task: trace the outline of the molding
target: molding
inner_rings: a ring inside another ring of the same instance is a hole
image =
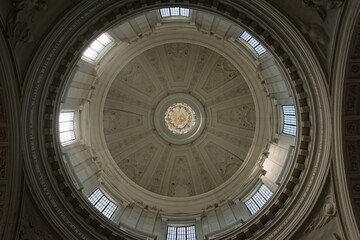
[[[333,62],[333,70],[331,73],[333,86],[332,87],[333,104],[334,132],[333,144],[334,148],[334,158],[332,159],[333,171],[335,188],[337,193],[336,198],[338,205],[340,221],[346,239],[360,239],[360,233],[354,211],[350,206],[356,207],[352,202],[352,197],[350,193],[349,185],[348,172],[346,168],[344,154],[347,152],[344,149],[344,104],[345,89],[344,87],[348,73],[350,70],[348,64],[353,45],[356,44],[356,38],[359,34],[360,30],[359,24],[360,12],[360,1],[349,1],[347,3],[339,29],[340,29],[336,43],[336,51],[334,54],[334,59],[338,60]]]

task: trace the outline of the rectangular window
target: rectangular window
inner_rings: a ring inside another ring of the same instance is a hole
[[[118,207],[118,206],[107,198],[99,188],[97,188],[88,198],[88,199],[93,206],[98,210],[106,217],[109,219],[110,219]]]
[[[93,41],[90,45],[84,52],[82,56],[83,56],[83,58],[91,61],[94,62],[98,56],[104,49],[104,48],[112,42],[111,38],[105,33],[102,33],[98,38]]]
[[[294,136],[296,136],[296,124],[297,126],[296,119],[296,114],[295,107],[292,105],[288,105],[286,106],[282,106],[283,110],[283,133],[288,134]]]
[[[240,36],[240,38],[246,42],[256,51],[259,56],[263,54],[267,51],[265,47],[261,44],[260,44],[258,40],[257,40],[251,35],[248,32],[244,31]]]
[[[190,15],[190,10],[187,8],[176,7],[172,7],[170,8],[163,8],[159,9],[160,14],[161,18],[174,17],[189,17]]]
[[[191,226],[183,226],[179,227],[173,226],[168,226],[167,231],[167,235],[166,240],[196,240],[196,233],[195,226],[193,225]]]
[[[256,213],[262,207],[263,207],[270,198],[272,195],[272,193],[263,183],[258,190],[245,202],[245,206],[246,206],[252,215]]]
[[[75,140],[75,126],[74,128],[75,122],[75,112],[73,111],[66,111],[62,112],[61,112],[59,116],[59,128],[60,142],[63,143]]]

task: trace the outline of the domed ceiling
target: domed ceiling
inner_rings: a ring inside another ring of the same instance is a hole
[[[205,47],[188,43],[169,43],[149,49],[129,61],[117,75],[108,92],[103,111],[103,128],[107,146],[116,164],[127,177],[140,186],[154,193],[172,197],[188,197],[204,193],[219,186],[241,169],[242,165],[248,158],[248,153],[253,141],[256,126],[255,105],[251,92],[243,76],[228,60],[219,54]]]

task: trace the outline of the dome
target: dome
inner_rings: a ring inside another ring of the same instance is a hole
[[[233,64],[219,54],[207,48],[193,44],[176,42],[162,45],[147,50],[129,61],[115,77],[106,96],[103,114],[104,135],[107,147],[115,163],[126,176],[145,189],[158,194],[175,197],[185,197],[198,195],[209,191],[221,185],[237,172],[247,160],[249,151],[253,141],[256,124],[255,104],[250,90],[244,78]]]
[[[322,51],[326,38],[315,34],[316,27],[305,23],[301,30],[274,6],[266,1],[254,2],[161,2],[85,1],[67,13],[43,41],[26,75],[27,82],[22,98],[28,107],[23,109],[24,169],[32,183],[30,191],[37,200],[43,200],[41,207],[61,233],[70,239],[179,239],[182,233],[188,239],[287,239],[296,233],[310,215],[309,211],[324,193],[332,155],[330,151],[332,128],[327,78],[308,39],[316,40],[316,49]],[[325,210],[324,224],[336,214],[333,198],[328,197],[324,200],[331,212]],[[311,223],[311,231],[320,225]],[[330,5],[334,14],[337,7]]]

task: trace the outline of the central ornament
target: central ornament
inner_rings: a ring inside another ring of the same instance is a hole
[[[157,132],[167,143],[181,145],[191,143],[200,136],[205,126],[205,111],[201,102],[191,95],[186,93],[172,93],[163,98],[157,105],[153,114],[154,120],[154,126]]]
[[[184,103],[175,103],[168,108],[165,114],[165,124],[166,126],[172,133],[177,134],[185,134],[191,130],[194,126],[196,122],[196,118],[195,111],[188,105]]]

